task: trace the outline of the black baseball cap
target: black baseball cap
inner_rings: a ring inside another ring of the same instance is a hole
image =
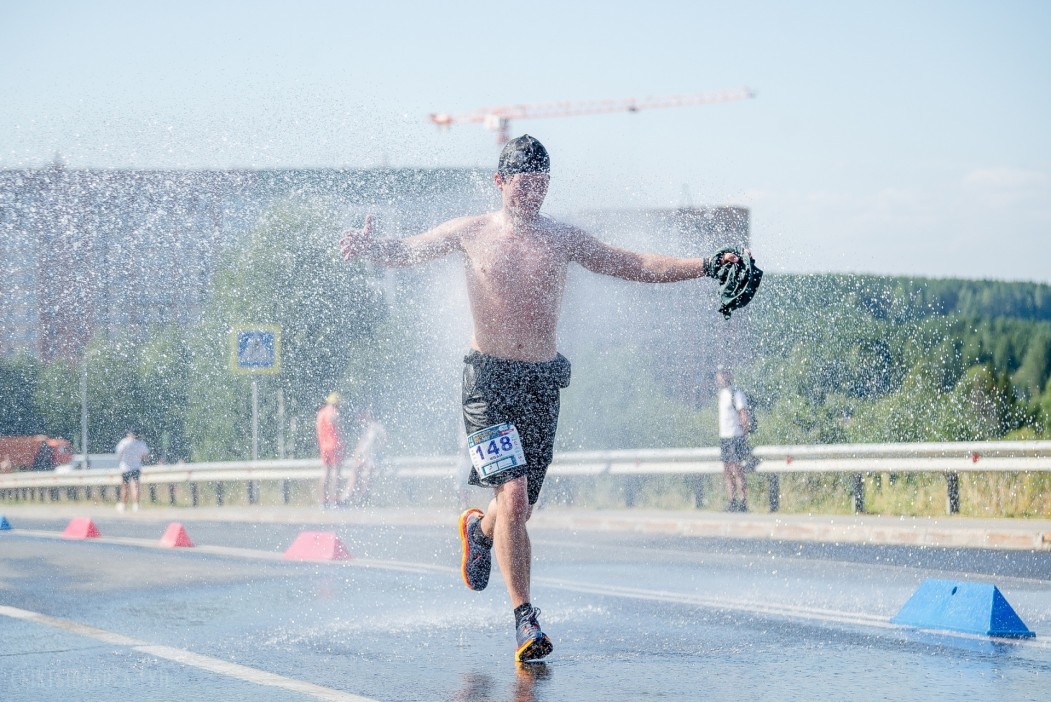
[[[550,159],[546,149],[537,139],[527,134],[525,134],[507,142],[500,154],[497,171],[503,178],[519,173],[545,173],[550,172]]]

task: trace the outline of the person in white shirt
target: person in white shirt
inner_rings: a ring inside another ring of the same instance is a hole
[[[726,511],[735,512],[747,512],[747,501],[743,466],[749,454],[747,437],[751,423],[746,395],[734,386],[732,370],[721,369],[716,372],[716,384],[719,389],[718,396],[720,451],[728,500]]]
[[[120,441],[116,448],[117,459],[121,472],[122,484],[120,490],[120,495],[116,507],[117,511],[124,512],[130,493],[133,511],[137,512],[139,508],[139,487],[141,474],[142,462],[149,454],[149,448],[134,432],[129,430],[125,438]]]

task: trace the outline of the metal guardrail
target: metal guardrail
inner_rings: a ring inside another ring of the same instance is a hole
[[[864,512],[863,475],[873,473],[945,473],[949,513],[958,512],[958,474],[968,472],[1051,472],[1051,441],[759,446],[753,452],[760,461],[754,472],[771,476],[771,508],[777,510],[777,476],[787,473],[844,473],[853,475],[854,510]],[[718,448],[686,448],[564,452],[556,454],[548,475],[555,477],[580,477],[604,475],[641,478],[646,476],[722,474]],[[142,470],[142,484],[149,485],[190,483],[196,496],[196,483],[248,482],[250,503],[252,499],[252,485],[261,481],[284,481],[286,502],[288,498],[288,481],[321,479],[322,465],[318,459],[216,462],[148,466]],[[35,492],[50,491],[53,500],[62,488],[75,495],[78,489],[117,487],[121,484],[120,469],[77,470],[0,474],[0,499],[27,499]],[[409,456],[385,460],[388,474],[397,479],[416,480],[440,479],[455,480],[461,462],[459,456]]]

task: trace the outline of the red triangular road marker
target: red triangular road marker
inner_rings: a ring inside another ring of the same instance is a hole
[[[62,534],[63,538],[76,539],[98,538],[101,534],[91,519],[87,517],[76,517],[71,520]]]
[[[285,552],[283,557],[287,560],[304,560],[321,561],[348,560],[352,558],[344,545],[334,532],[302,531],[290,547]]]
[[[160,541],[160,546],[169,548],[180,547],[193,547],[194,545],[189,538],[183,525],[177,522],[170,523]]]

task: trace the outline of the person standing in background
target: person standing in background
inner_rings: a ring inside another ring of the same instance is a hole
[[[134,431],[129,430],[124,438],[120,441],[115,449],[122,480],[118,502],[116,506],[117,511],[121,512],[125,510],[130,495],[133,512],[137,512],[139,508],[139,490],[140,486],[142,462],[149,454],[149,448]]]
[[[324,508],[335,506],[339,488],[340,468],[344,459],[345,452],[340,423],[339,405],[342,399],[338,392],[331,392],[327,397],[325,403],[317,413],[316,422],[316,429],[323,471],[319,488],[320,505]]]
[[[718,404],[720,447],[720,456],[724,466],[724,476],[728,501],[726,512],[747,512],[747,501],[744,474],[744,464],[749,455],[748,440],[748,433],[751,426],[750,411],[745,393],[734,386],[732,370],[720,368],[716,374],[716,384],[718,388]]]

